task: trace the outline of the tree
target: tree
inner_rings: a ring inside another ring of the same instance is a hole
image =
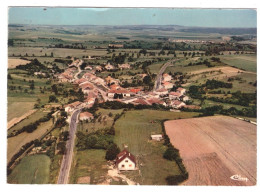
[[[57,102],[57,100],[56,96],[52,95],[50,95],[49,98],[49,102]]]
[[[114,143],[110,145],[109,144],[108,150],[107,148],[105,159],[108,160],[114,160],[116,157],[118,153],[119,155],[120,150],[118,146]]]
[[[32,90],[36,89],[35,88],[33,81],[30,85],[30,89]]]
[[[8,74],[8,79],[12,80],[11,74]]]
[[[163,155],[164,158],[171,161],[175,160],[179,155],[179,150],[173,147],[168,147]]]

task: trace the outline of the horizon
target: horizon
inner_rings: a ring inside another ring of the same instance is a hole
[[[180,26],[214,28],[257,28],[256,17],[256,9],[216,9],[208,8],[210,9],[202,8],[87,8],[57,7],[9,7],[9,15],[8,24],[34,25],[80,26],[88,25],[95,26],[138,26],[142,25],[169,26]]]

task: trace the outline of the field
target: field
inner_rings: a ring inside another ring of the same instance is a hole
[[[50,164],[51,162],[49,157],[45,155],[34,155],[32,156],[28,156],[24,157],[20,163],[16,166],[12,172],[8,177],[8,183],[17,184],[44,184],[48,183],[49,177],[49,170]]]
[[[125,143],[128,147],[128,150],[132,153],[137,157],[138,165],[140,172],[136,171],[127,173],[126,174],[129,178],[140,184],[147,185],[167,185],[165,178],[169,175],[177,175],[181,173],[177,165],[174,161],[169,161],[163,158],[163,154],[166,148],[161,142],[154,142],[150,140],[151,134],[162,133],[162,129],[161,125],[160,120],[169,119],[189,118],[193,117],[197,115],[197,113],[176,113],[164,111],[148,110],[142,110],[138,111],[128,111],[116,122],[115,126],[116,132],[115,141],[122,150]]]
[[[24,65],[30,62],[31,61],[19,59],[8,59],[8,68],[14,68],[19,65]]]
[[[8,142],[7,151],[7,161],[9,162],[13,155],[17,153],[23,145],[33,140],[38,139],[39,139],[48,129],[49,131],[52,125],[52,120],[49,121],[44,123],[41,123],[36,130],[31,133],[24,132],[16,136],[9,138],[8,139],[7,144]]]
[[[100,150],[90,149],[92,150],[78,151],[75,154],[70,176],[70,183],[76,183],[95,184],[101,184],[105,182],[108,169],[107,165],[107,161],[105,159],[105,150]]]
[[[234,66],[238,68],[241,68],[247,71],[256,72],[257,68],[256,59],[256,55],[234,55],[230,56],[226,55],[224,57],[220,56],[221,61],[222,61],[227,64],[231,66]]]
[[[189,174],[189,179],[182,185],[209,185],[250,186],[256,184],[256,126],[252,124],[231,117],[223,116],[215,116],[213,117],[209,117],[175,120],[165,122],[166,132],[170,138],[171,143],[180,150],[180,155]],[[229,178],[236,174],[240,175],[244,178],[248,178],[248,181],[236,181]]]

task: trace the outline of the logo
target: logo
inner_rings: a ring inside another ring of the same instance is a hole
[[[234,175],[230,177],[232,180],[241,181],[246,181],[247,183],[248,179],[248,178],[240,176],[242,175],[235,174],[237,175]]]

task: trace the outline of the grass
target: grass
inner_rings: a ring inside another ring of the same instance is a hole
[[[234,66],[238,68],[241,68],[248,71],[256,72],[257,68],[256,59],[256,55],[251,55],[246,54],[242,55],[230,55],[220,56],[221,60],[222,61],[227,64],[231,66]]]
[[[105,159],[105,150],[100,150],[90,149],[92,150],[79,151],[75,154],[74,158],[73,167],[71,167],[70,179],[70,183],[77,183],[78,179],[81,177],[90,177],[90,184],[97,184],[101,183],[105,181],[105,177],[107,174],[108,169],[106,165],[107,165],[107,163]]]
[[[37,111],[23,120],[19,123],[8,130],[8,133],[11,133],[12,131],[20,129],[25,126],[30,124],[30,123],[34,122],[39,119],[46,115],[47,115],[47,113],[40,110]]]
[[[24,132],[16,136],[9,138],[8,137],[7,155],[7,161],[9,162],[13,155],[17,153],[23,145],[33,140],[38,139],[52,127],[52,120],[49,121],[44,123],[41,123],[36,130],[31,133]]]
[[[27,156],[22,159],[20,163],[16,166],[12,172],[8,177],[8,183],[19,184],[47,184],[49,179],[50,159],[48,156],[44,155],[35,155],[31,156]]]
[[[100,109],[96,111],[97,115],[98,113],[102,113],[101,114],[100,118],[101,117],[107,116],[105,120],[101,119],[99,123],[99,119],[95,120],[97,121],[87,122],[82,122],[78,123],[77,128],[79,130],[84,131],[88,130],[88,132],[93,132],[98,130],[99,129],[110,128],[112,126],[114,119],[115,115],[121,113],[123,109],[116,110],[112,110]],[[111,117],[109,117],[108,114],[111,113],[114,115]]]
[[[209,100],[204,100],[204,103],[202,104],[202,108],[208,107],[216,105],[222,105],[224,109],[229,109],[230,107],[234,107],[238,109],[238,110],[242,110],[243,108],[247,108],[246,107],[238,105],[233,104],[229,104],[225,103],[217,102]]]
[[[138,171],[134,171],[130,173],[126,172],[129,177],[140,184],[147,185],[167,185],[165,178],[169,175],[177,175],[181,173],[177,165],[174,161],[169,161],[163,158],[163,154],[166,148],[161,142],[154,142],[150,140],[150,135],[156,133],[162,133],[162,129],[160,121],[167,119],[172,120],[182,118],[189,118],[199,115],[196,113],[188,112],[190,113],[182,112],[178,113],[166,111],[146,110],[138,110],[133,111],[129,111],[118,120],[115,125],[116,133],[115,137],[115,141],[120,148],[123,149],[123,145],[126,144],[130,152],[136,156],[138,160],[138,165],[140,170],[141,176]]]
[[[50,165],[50,166],[49,182],[48,183],[52,184],[56,184],[57,182],[60,169],[61,162],[63,157],[63,155],[58,155],[58,154],[54,156],[52,161]]]

